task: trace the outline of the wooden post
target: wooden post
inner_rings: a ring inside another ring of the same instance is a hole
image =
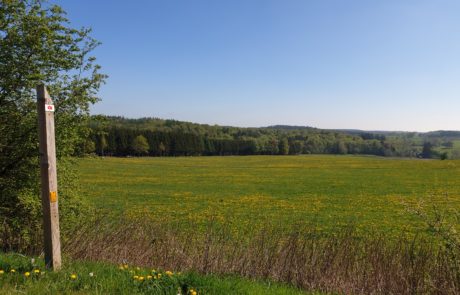
[[[61,254],[60,237],[57,188],[56,158],[55,137],[54,114],[54,106],[44,84],[37,86],[37,100],[39,128],[39,144],[41,172],[41,194],[43,214],[44,239],[45,253],[45,262],[47,267],[57,270],[61,269]]]

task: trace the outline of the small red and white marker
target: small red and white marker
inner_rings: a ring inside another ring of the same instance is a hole
[[[50,112],[54,112],[55,110],[54,105],[49,104],[45,104],[45,111]]]

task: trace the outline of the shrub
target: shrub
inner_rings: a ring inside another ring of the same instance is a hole
[[[83,207],[75,194],[75,180],[71,165],[66,158],[77,153],[78,149],[84,144],[88,134],[87,121],[90,105],[98,100],[96,93],[106,77],[98,72],[99,66],[94,63],[95,59],[88,54],[99,44],[90,37],[90,29],[77,30],[69,27],[64,11],[57,5],[48,6],[37,0],[12,0],[2,2],[0,8],[0,96],[0,249],[11,249],[22,250],[31,246],[39,246],[37,233],[41,233],[41,214],[39,190],[39,175],[37,117],[35,98],[35,89],[38,84],[46,84],[55,104],[56,145],[58,161],[59,194],[62,205],[61,217],[73,219]]]

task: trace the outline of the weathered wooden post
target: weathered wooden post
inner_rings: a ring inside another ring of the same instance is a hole
[[[54,106],[44,84],[37,86],[37,100],[39,128],[39,144],[41,172],[41,194],[43,214],[44,239],[45,253],[45,262],[47,267],[57,270],[61,269],[61,254],[60,237],[59,220],[58,203],[57,184],[56,161],[55,135],[54,116]]]

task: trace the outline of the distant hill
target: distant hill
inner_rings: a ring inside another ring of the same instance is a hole
[[[317,128],[306,126],[300,126],[282,125],[272,125],[274,126],[261,127],[264,128],[274,129],[283,130],[294,130],[311,129],[317,129]]]

